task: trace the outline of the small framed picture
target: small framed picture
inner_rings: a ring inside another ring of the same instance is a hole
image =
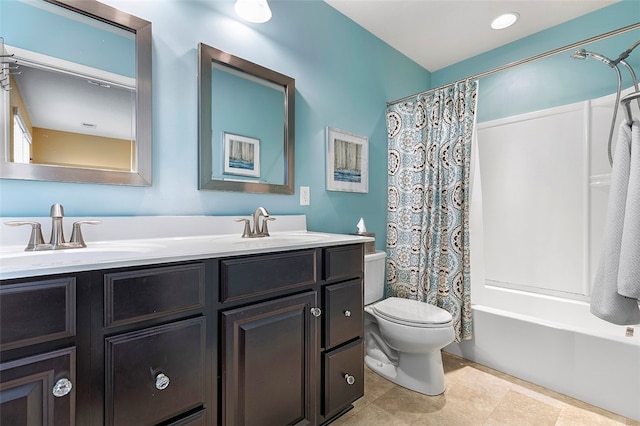
[[[224,173],[243,176],[260,177],[260,140],[255,138],[248,137],[225,132],[224,135]]]
[[[327,127],[327,145],[326,168],[327,190],[332,191],[338,191],[368,193],[368,138],[339,130]]]

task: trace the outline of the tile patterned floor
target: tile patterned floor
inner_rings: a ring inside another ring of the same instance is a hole
[[[334,422],[331,426],[378,426],[404,426],[413,425],[464,426],[480,425],[493,426],[548,426],[632,425],[640,426],[640,422],[603,410],[585,403],[450,354],[443,353],[447,389],[443,395],[431,397],[407,390],[388,381],[365,367],[365,396],[356,402],[353,409]]]

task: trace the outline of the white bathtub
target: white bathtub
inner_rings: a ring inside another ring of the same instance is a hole
[[[589,305],[585,302],[489,286],[484,286],[482,300],[490,303],[473,305],[474,335],[472,340],[447,346],[444,350],[517,377],[633,419],[640,421],[640,326],[635,326],[634,337],[625,337],[626,327],[613,325],[597,318],[589,312]]]

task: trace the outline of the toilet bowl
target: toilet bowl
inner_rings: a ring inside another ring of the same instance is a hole
[[[409,389],[428,395],[438,395],[445,391],[444,373],[441,354],[441,349],[454,340],[454,332],[451,314],[436,306],[414,300],[393,297],[382,300],[384,285],[385,252],[377,252],[365,256],[365,346],[366,350],[365,363],[375,372],[391,381]]]

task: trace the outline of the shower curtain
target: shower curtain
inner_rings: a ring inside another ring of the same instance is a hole
[[[388,141],[388,159],[387,287],[385,295],[419,300],[436,305],[450,312],[453,317],[456,342],[472,337],[470,282],[469,215],[471,145],[474,125],[478,80],[458,82],[442,89],[417,95],[409,100],[390,105],[387,110]]]

